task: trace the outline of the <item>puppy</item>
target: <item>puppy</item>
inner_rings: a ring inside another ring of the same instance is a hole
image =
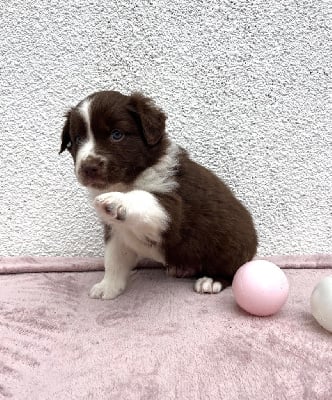
[[[127,96],[115,91],[102,91],[90,95],[67,113],[62,135],[61,153],[67,149],[73,158],[78,181],[88,189],[94,200],[94,205],[105,227],[105,273],[102,281],[94,285],[90,292],[91,298],[114,299],[124,291],[131,271],[140,260],[148,258],[165,265],[172,275],[180,277],[197,277],[193,290],[199,293],[218,293],[231,282],[235,273],[240,266],[254,257],[257,247],[257,236],[250,213],[219,178],[207,169],[191,160],[187,152],[169,139],[165,130],[166,115],[151,100],[138,93]]]

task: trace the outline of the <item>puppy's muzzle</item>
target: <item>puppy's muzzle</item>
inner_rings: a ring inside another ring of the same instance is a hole
[[[98,179],[103,177],[105,172],[105,162],[102,158],[89,156],[82,164],[80,168],[79,173],[83,179],[84,180],[93,180]]]

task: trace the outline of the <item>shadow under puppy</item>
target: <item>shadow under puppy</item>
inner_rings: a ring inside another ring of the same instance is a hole
[[[257,247],[257,237],[251,215],[225,184],[213,173],[190,159],[186,151],[171,141],[165,131],[166,115],[151,100],[138,93],[127,96],[115,91],[102,91],[90,95],[67,113],[62,135],[61,153],[67,149],[73,157],[77,180],[87,188],[94,199],[94,206],[105,226],[105,274],[103,280],[92,287],[89,295],[94,298],[113,299],[124,291],[130,272],[140,260],[147,258],[166,265],[173,276],[181,277],[197,277],[193,290],[200,293],[218,293],[231,282],[235,273],[240,266],[254,257]]]

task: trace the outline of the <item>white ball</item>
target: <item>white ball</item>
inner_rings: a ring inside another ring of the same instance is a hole
[[[332,275],[324,278],[317,284],[312,293],[310,301],[311,305],[311,310],[312,314],[316,320],[322,327],[331,332],[332,332]]]

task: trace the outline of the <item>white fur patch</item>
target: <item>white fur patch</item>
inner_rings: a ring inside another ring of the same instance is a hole
[[[179,146],[171,142],[164,156],[154,165],[148,168],[139,175],[132,185],[128,185],[121,183],[111,185],[104,189],[100,190],[101,189],[88,188],[91,199],[92,201],[99,195],[112,192],[128,192],[135,189],[149,192],[162,193],[168,193],[177,188],[178,184],[174,175],[179,164],[178,157],[180,150]]]
[[[217,281],[213,281],[213,279],[208,277],[203,277],[196,280],[194,287],[195,292],[202,294],[204,293],[213,294],[219,293],[222,289],[222,285],[221,283]]]
[[[87,131],[87,137],[83,144],[80,147],[77,153],[76,157],[75,172],[77,177],[79,178],[78,172],[80,168],[82,163],[90,156],[95,156],[95,142],[93,134],[91,129],[90,114],[90,108],[91,100],[87,98],[78,109],[85,123]]]
[[[167,150],[165,155],[154,165],[148,168],[140,174],[133,184],[133,188],[148,191],[146,192],[167,193],[173,191],[178,185],[178,184],[174,176],[179,162],[178,160],[179,146],[171,142]]]

